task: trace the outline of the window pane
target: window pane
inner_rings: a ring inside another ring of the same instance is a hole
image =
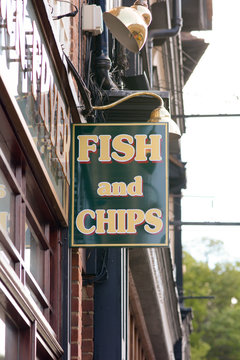
[[[19,349],[19,331],[17,327],[16,326],[6,314],[0,306],[0,340],[1,338],[0,345],[0,360],[9,360],[18,359]]]
[[[7,251],[6,250],[0,242],[0,253],[3,257],[6,262],[13,268],[14,267],[14,263],[11,258]],[[1,360],[1,357],[0,359]]]
[[[27,289],[29,293],[29,294],[33,299],[38,307],[43,313],[44,309],[44,308],[40,302],[35,294],[32,290],[30,286],[29,287],[27,283]]]
[[[38,337],[37,342],[37,356],[36,360],[51,360],[56,359],[56,358],[51,350],[48,346],[43,340]]]
[[[27,269],[30,270],[30,271],[41,288],[43,289],[44,273],[44,251],[41,244],[33,230],[28,221],[26,223],[25,230],[26,228],[25,235],[25,260]]]
[[[14,222],[13,223],[14,216],[14,196],[12,191],[8,184],[6,179],[1,170],[0,171],[0,224],[3,228],[9,235],[13,240],[14,230],[13,226]]]

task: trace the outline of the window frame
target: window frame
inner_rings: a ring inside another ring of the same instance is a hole
[[[0,136],[1,143],[0,152],[0,167],[9,187],[13,192],[15,199],[15,213],[9,217],[14,226],[14,234],[12,238],[0,224],[0,242],[4,253],[8,255],[13,265],[9,264],[4,255],[0,253],[0,299],[4,304],[6,313],[12,310],[17,321],[25,316],[28,324],[28,335],[25,334],[25,330],[21,328],[21,335],[27,339],[24,343],[29,344],[23,347],[22,354],[26,353],[26,346],[31,346],[31,343],[35,344],[27,356],[21,355],[18,359],[35,359],[37,348],[38,337],[41,338],[49,359],[57,359],[62,356],[63,350],[58,341],[61,334],[61,292],[61,224],[54,218],[41,189],[19,140],[12,127],[12,123],[6,114],[0,103],[0,113],[2,126]],[[44,270],[43,289],[38,283],[31,272],[27,268],[24,258],[25,250],[25,224],[28,220],[44,251]],[[34,188],[32,195],[34,201],[36,188],[38,192],[37,199],[41,199],[40,210],[43,214],[44,224],[40,223],[38,217],[31,205],[32,200],[28,197],[26,184],[27,176],[31,177]],[[30,289],[35,294],[36,302],[30,294]]]

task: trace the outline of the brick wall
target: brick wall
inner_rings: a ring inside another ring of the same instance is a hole
[[[94,344],[93,340],[94,336],[94,285],[83,286],[82,281],[82,270],[83,258],[82,260],[83,253],[81,249],[72,249],[72,282],[71,305],[71,360],[93,360]]]
[[[85,68],[86,46],[86,35],[81,31],[82,21],[82,6],[87,0],[73,0],[72,3],[77,6],[79,12],[78,12],[77,16],[73,17],[71,22],[70,33],[71,43],[69,56],[75,68],[84,81],[85,72],[86,74]],[[72,77],[73,83],[75,87],[78,97],[80,104],[82,101],[77,82],[75,80],[73,76]]]
[[[82,360],[93,360],[94,344],[93,340],[94,334],[94,285],[88,285],[84,287],[83,286],[82,295]]]
[[[82,249],[72,249],[72,282],[71,305],[71,360],[82,360],[81,354],[82,352]]]
[[[82,4],[86,2],[85,0],[81,0],[80,2],[78,0],[72,0],[72,4],[76,5],[79,11],[77,15],[73,18],[72,19],[70,30],[71,45],[70,48],[70,58],[71,58],[74,65],[78,72],[83,76],[85,71],[84,66],[85,62],[86,48],[86,38],[83,32],[80,30],[79,34],[79,30],[80,28],[81,30],[82,22],[82,18],[81,20],[82,14]]]
[[[71,360],[93,360],[93,332],[94,326],[93,322],[94,310],[94,301],[93,297],[94,293],[94,285],[82,286],[82,278],[83,258],[84,254],[81,249],[72,249],[72,283],[71,306]],[[84,1],[73,0],[72,3],[78,7],[79,11],[78,15],[72,18],[70,30],[71,43],[70,52],[70,57],[72,60],[74,65],[80,74],[84,73],[83,68],[86,44],[85,42],[85,38],[81,32],[79,35],[79,28],[81,28],[81,5],[79,8],[79,3],[82,4]]]
[[[72,279],[71,314],[71,360],[93,360],[94,344],[93,340],[94,334],[94,285],[82,286],[82,249],[72,249]]]
[[[79,8],[79,4],[78,0],[71,1],[73,5],[77,6],[79,12],[78,13],[75,17],[72,18],[70,30],[71,45],[70,48],[70,56],[74,65],[78,71],[80,71],[79,66],[79,50],[80,52],[79,45],[79,35],[80,37],[79,30],[79,22],[81,18],[81,8]]]

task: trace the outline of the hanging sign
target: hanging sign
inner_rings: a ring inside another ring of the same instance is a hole
[[[114,246],[127,247],[142,246],[151,247],[168,245],[168,129],[166,123],[153,124],[149,123],[133,124],[121,124],[72,124],[71,180],[70,201],[70,246],[74,247],[105,246]]]

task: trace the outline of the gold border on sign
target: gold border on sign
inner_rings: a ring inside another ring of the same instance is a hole
[[[74,243],[74,215],[75,217],[74,210],[74,187],[71,183],[72,197],[71,222],[70,226],[71,226],[71,248],[100,247],[169,247],[169,213],[168,215],[169,209],[169,196],[168,169],[169,156],[168,149],[168,143],[169,139],[168,132],[168,123],[139,123],[107,123],[101,124],[97,123],[93,124],[72,124],[72,130],[73,128],[72,135],[72,179],[74,178],[75,168],[75,127],[88,126],[93,126],[97,127],[102,126],[148,126],[152,125],[157,126],[165,126],[165,155],[166,159],[165,163],[166,185],[166,199],[165,197],[166,205],[166,209],[165,224],[166,228],[165,233],[165,238],[166,240],[164,244],[150,243],[139,244],[134,243],[124,244],[77,244]]]

